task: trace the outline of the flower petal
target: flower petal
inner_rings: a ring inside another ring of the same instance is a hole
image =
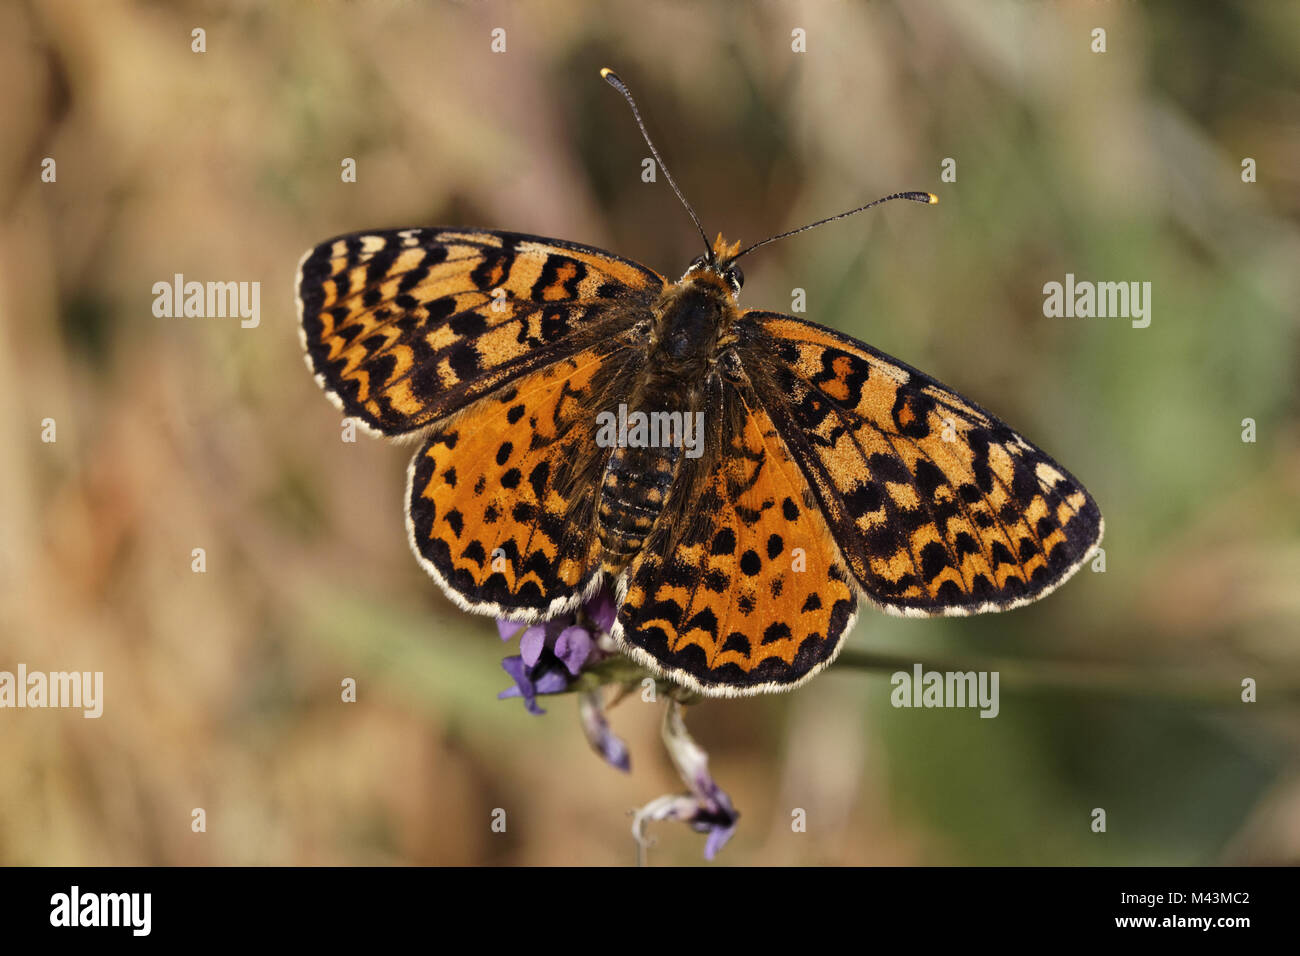
[[[520,638],[520,651],[524,664],[530,667],[534,666],[540,658],[546,644],[546,628],[542,626],[531,626],[524,631]]]
[[[561,693],[567,690],[569,682],[568,677],[565,673],[559,670],[548,670],[538,677],[534,683],[535,693],[539,695]]]
[[[588,630],[578,626],[570,626],[561,631],[555,643],[554,652],[563,662],[569,673],[575,676],[580,672],[587,661],[594,646],[594,642]]]
[[[516,655],[502,659],[502,666],[515,682],[515,686],[509,688],[499,693],[498,699],[505,699],[518,696],[523,698],[526,708],[529,712],[538,715],[545,714],[544,710],[536,703],[535,696],[538,691],[528,674],[528,670],[521,657]]]
[[[616,619],[617,609],[613,592],[608,586],[602,586],[597,592],[586,604],[584,608],[600,632],[606,633],[610,632]]]
[[[733,835],[737,826],[737,822],[733,822],[728,826],[724,827],[715,825],[710,828],[704,853],[706,859],[711,861]]]

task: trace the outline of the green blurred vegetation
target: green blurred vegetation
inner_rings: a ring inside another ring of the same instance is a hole
[[[0,714],[0,863],[621,863],[633,860],[628,810],[679,786],[658,742],[659,709],[631,698],[610,713],[633,750],[630,777],[605,768],[586,748],[571,698],[549,699],[543,719],[493,697],[507,682],[493,623],[457,612],[408,555],[401,513],[407,448],[340,441],[339,419],[302,366],[290,285],[300,253],[331,234],[370,227],[458,224],[515,229],[602,245],[674,277],[700,250],[666,183],[640,181],[643,145],[624,105],[596,74],[613,65],[636,92],[658,145],[708,229],[751,241],[902,188],[936,191],[937,208],[895,204],[771,247],[746,262],[746,305],[788,311],[794,287],[807,290],[808,318],[848,332],[936,376],[1017,426],[1088,484],[1106,516],[1106,565],[1026,610],[974,619],[899,620],[862,609],[849,660],[789,697],[700,704],[687,717],[744,817],[723,863],[1155,864],[1300,862],[1297,690],[1300,677],[1300,441],[1297,401],[1300,276],[1300,3],[853,3],[93,4],[31,0],[0,7],[0,443],[0,668],[105,670],[105,716],[42,710]],[[1001,714],[892,709],[884,659],[1004,663]],[[151,285],[178,272],[189,278],[262,282],[262,323],[153,317]],[[1044,318],[1042,286],[1065,277],[1153,283],[1153,321]],[[696,863],[703,839],[664,823],[651,862]],[[1240,703],[1242,678],[1258,680],[1259,704]],[[357,678],[358,703],[339,703],[342,678]],[[341,158],[357,159],[358,182],[340,183]],[[1107,834],[1089,831],[1094,807],[1108,810]],[[208,810],[208,832],[190,832],[192,808]],[[808,832],[791,833],[793,807],[808,810]],[[57,159],[57,184],[39,181],[45,156]],[[488,828],[495,807],[510,813],[505,835]],[[492,28],[507,29],[506,53],[489,51]],[[1258,183],[1241,182],[1242,158],[1257,160]],[[190,572],[194,547],[207,550],[207,573]],[[943,158],[957,160],[957,182],[939,181]],[[57,421],[57,443],[39,441],[44,418]],[[793,28],[807,30],[807,53],[791,52]],[[206,53],[190,52],[193,28],[206,29]],[[1093,29],[1107,30],[1107,52],[1090,52]],[[1243,418],[1257,422],[1257,442],[1241,441]]]

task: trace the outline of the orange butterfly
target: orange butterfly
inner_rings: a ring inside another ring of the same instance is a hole
[[[414,555],[454,602],[466,610],[527,622],[566,614],[610,580],[619,604],[612,638],[638,664],[707,696],[734,696],[789,689],[832,662],[855,618],[860,594],[887,612],[912,616],[961,615],[1014,608],[1044,596],[1072,575],[1101,538],[1104,523],[1095,502],[1076,479],[999,419],[931,378],[843,334],[790,316],[740,308],[741,256],[792,231],[742,249],[718,238],[676,283],[612,253],[574,243],[496,230],[414,229],[347,234],[320,244],[303,258],[297,278],[300,329],[309,367],[334,404],[376,435],[423,437],[408,471],[407,528]],[[704,231],[653,147],[629,91],[610,70],[601,73],[628,101],[656,160],[703,235]],[[895,199],[936,202],[929,193],[899,193],[804,229]]]

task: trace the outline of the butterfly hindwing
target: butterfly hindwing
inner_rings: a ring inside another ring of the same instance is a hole
[[[342,411],[375,432],[391,436],[413,432],[524,376],[619,330],[621,320],[643,312],[664,284],[662,278],[646,268],[597,249],[563,241],[501,231],[430,228],[354,233],[326,241],[305,255],[297,276],[300,329],[308,364],[321,386]]]
[[[741,324],[742,358],[754,378],[760,400],[802,467],[846,562],[867,596],[887,611],[912,615],[965,614],[1012,608],[1044,596],[1073,574],[1102,537],[1102,517],[1090,494],[1068,472],[994,416],[929,377],[853,339],[817,325],[779,314],[749,311]]]
[[[635,354],[624,340],[613,339],[546,366],[436,425],[412,460],[408,475],[407,533],[418,560],[456,602],[468,610],[524,620],[550,617],[570,608],[598,585],[601,547],[594,526],[595,498],[606,451],[596,445],[592,424],[597,414],[626,385],[623,362]]]
[[[725,362],[731,368],[710,379],[704,455],[695,462],[684,461],[669,502],[645,548],[624,573],[625,594],[613,634],[636,660],[699,692],[714,696],[746,695],[793,687],[830,664],[855,616],[857,598],[824,519],[769,416],[757,402],[737,362]]]

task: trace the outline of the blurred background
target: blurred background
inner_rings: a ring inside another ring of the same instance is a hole
[[[794,288],[806,290],[807,314],[922,368],[1005,418],[1087,483],[1106,516],[1105,562],[1029,609],[966,620],[903,621],[863,609],[845,661],[791,696],[699,704],[686,717],[743,817],[720,862],[735,864],[1155,864],[1300,862],[1300,425],[1297,420],[1300,170],[1300,4],[905,3],[187,4],[25,2],[0,8],[0,669],[104,671],[103,718],[65,710],[0,710],[0,863],[16,864],[620,864],[634,861],[629,810],[681,787],[657,737],[661,706],[628,699],[609,716],[633,752],[630,776],[605,767],[585,745],[572,697],[549,698],[542,718],[494,695],[509,684],[493,622],[456,611],[409,555],[401,511],[408,447],[341,441],[340,418],[303,368],[291,284],[303,251],[343,230],[444,224],[505,228],[595,243],[674,277],[701,250],[665,181],[642,183],[643,144],[625,105],[596,72],[614,66],[636,93],[660,149],[709,230],[749,242],[903,188],[938,192],[937,208],[896,203],[770,247],[746,262],[745,305],[789,311]],[[890,707],[892,662],[1001,670],[1001,715]],[[1066,277],[1152,283],[1152,320],[1045,318],[1042,286]],[[261,322],[154,316],[152,285],[185,279],[261,282]],[[658,824],[650,863],[699,863],[704,840],[678,824]],[[358,703],[339,702],[345,677],[358,681]],[[1258,681],[1258,703],[1242,703],[1242,679]],[[356,159],[357,182],[341,182],[342,159]],[[493,809],[507,809],[507,832],[491,832]],[[1107,810],[1107,832],[1091,831],[1093,808]],[[794,808],[806,810],[807,832],[791,832]]]

